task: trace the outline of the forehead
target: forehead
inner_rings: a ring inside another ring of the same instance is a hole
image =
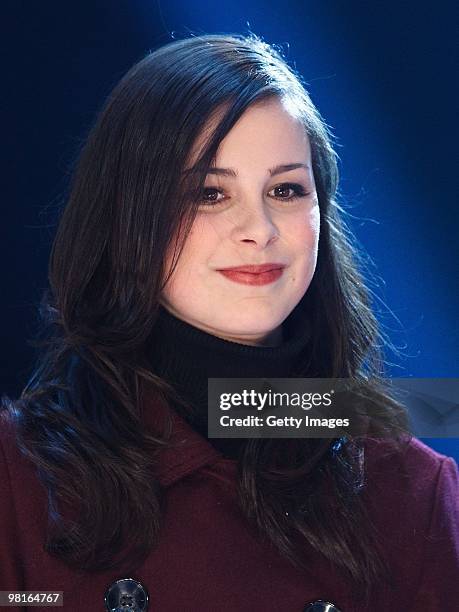
[[[257,102],[248,108],[221,142],[217,151],[216,166],[230,166],[241,170],[258,166],[268,168],[278,163],[307,162],[310,157],[310,144],[306,130],[298,115],[287,103],[276,98]],[[195,143],[190,159],[192,165],[196,159],[221,118],[224,111],[220,111],[214,117],[210,119]]]

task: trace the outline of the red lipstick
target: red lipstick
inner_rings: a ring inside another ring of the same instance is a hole
[[[282,276],[285,264],[275,263],[267,263],[269,264],[253,265],[248,265],[221,269],[217,270],[228,279],[241,284],[250,285],[264,285],[275,282],[277,280]]]

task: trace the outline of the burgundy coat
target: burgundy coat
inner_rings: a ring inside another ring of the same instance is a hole
[[[302,612],[307,604],[319,600],[331,602],[342,612],[360,612],[352,598],[349,585],[336,568],[319,555],[306,573],[297,570],[266,544],[260,541],[238,509],[236,502],[236,462],[224,457],[174,413],[174,439],[185,441],[182,450],[165,450],[157,477],[165,489],[166,501],[164,523],[159,544],[136,574],[128,577],[112,571],[92,575],[74,571],[43,551],[47,506],[45,493],[30,462],[18,452],[9,423],[3,423],[1,428],[0,477],[0,590],[64,591],[64,611],[105,611],[104,596],[109,586],[121,578],[131,578],[141,583],[149,594],[149,612]],[[365,493],[374,522],[384,536],[387,553],[397,579],[397,588],[376,593],[370,607],[371,612],[445,612],[459,609],[459,490],[457,466],[453,459],[436,452],[414,438],[406,452],[390,459],[383,459],[384,441],[365,440],[366,487]],[[151,426],[169,408],[146,401],[144,408],[146,428]],[[408,480],[402,480],[401,472],[407,470]],[[30,610],[50,610],[44,607],[35,607]]]

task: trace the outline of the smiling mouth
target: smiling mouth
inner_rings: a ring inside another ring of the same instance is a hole
[[[271,268],[261,272],[253,272],[242,271],[239,269],[230,269],[218,270],[218,272],[230,280],[239,284],[259,286],[274,283],[283,275],[284,267]]]
[[[267,272],[274,269],[282,268],[286,267],[286,263],[274,262],[268,262],[270,263],[258,264],[250,264],[239,266],[230,267],[222,269],[219,269],[219,271],[232,271],[252,273],[257,274]]]

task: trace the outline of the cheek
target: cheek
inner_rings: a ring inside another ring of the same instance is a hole
[[[193,225],[188,235],[173,273],[163,291],[163,295],[170,298],[179,299],[192,293],[193,289],[196,285],[196,281],[202,273],[203,267],[209,258],[211,242],[209,232],[206,231],[202,223],[196,220]],[[172,264],[173,252],[172,248],[166,257],[166,269],[170,270]]]
[[[320,210],[317,198],[313,199],[313,204],[309,210],[307,215],[306,222],[307,231],[310,233],[318,236],[320,229]]]
[[[294,220],[290,228],[290,235],[294,244],[294,249],[298,255],[303,255],[306,260],[317,256],[317,252],[320,232],[320,213],[318,205],[313,207],[307,214],[306,218],[302,217]]]
[[[304,214],[296,219],[294,224],[291,225],[290,229],[291,243],[290,241],[291,252],[295,259],[295,265],[292,267],[290,281],[295,289],[301,297],[309,286],[315,271],[317,260],[320,229],[320,215],[318,206],[309,210],[305,218]]]

